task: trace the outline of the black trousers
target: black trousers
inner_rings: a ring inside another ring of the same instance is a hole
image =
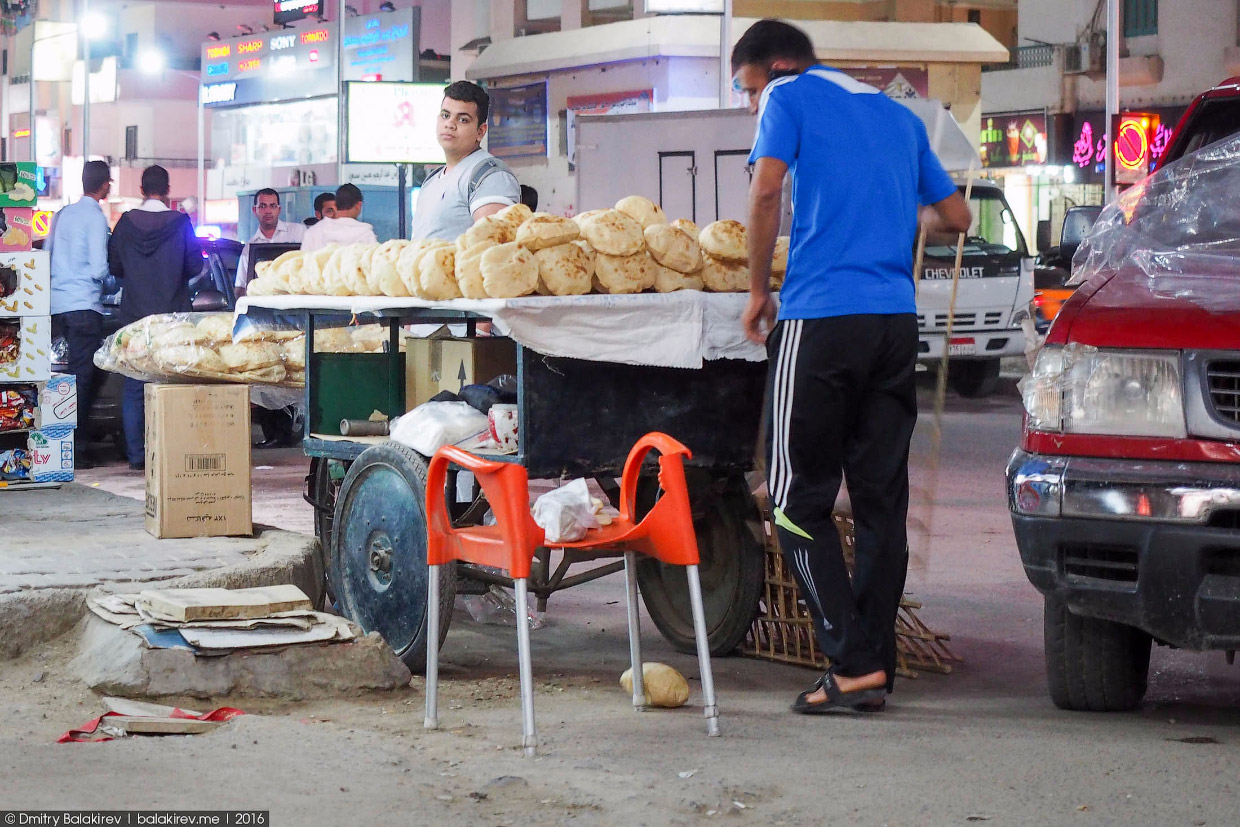
[[[769,340],[770,373],[769,378],[768,481],[781,547],[813,617],[819,642],[838,674],[854,677],[885,669],[891,692],[896,662],[894,625],[907,574],[908,449],[916,422],[915,365],[918,335],[914,314],[860,315],[778,322]],[[842,480],[846,481],[855,523],[855,569],[850,583],[840,539],[830,517]]]
[[[78,426],[85,434],[94,398],[96,369],[93,362],[93,357],[101,344],[103,336],[103,316],[94,310],[78,310],[52,316],[52,336],[65,338],[68,348],[67,370],[76,378],[78,401]]]

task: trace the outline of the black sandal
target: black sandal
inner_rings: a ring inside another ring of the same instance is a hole
[[[885,704],[886,686],[848,692],[841,692],[831,671],[827,671],[811,688],[799,694],[795,702],[792,706],[792,710],[800,714],[824,714],[839,710],[860,711],[879,711]],[[809,703],[807,697],[820,689],[826,690],[827,700],[817,703]]]

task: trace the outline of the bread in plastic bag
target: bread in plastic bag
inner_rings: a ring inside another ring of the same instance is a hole
[[[595,515],[594,505],[585,480],[577,479],[565,485],[539,496],[533,506],[534,521],[544,530],[547,543],[575,542],[584,538],[590,529],[599,529],[600,525]]]

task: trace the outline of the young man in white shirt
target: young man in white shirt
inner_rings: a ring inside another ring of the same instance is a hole
[[[334,219],[325,216],[323,220],[306,230],[301,249],[306,252],[313,252],[332,244],[346,245],[353,244],[374,244],[379,243],[371,225],[358,220],[363,210],[363,198],[360,189],[352,184],[344,184],[337,190],[335,199],[336,213]]]
[[[481,144],[487,132],[489,97],[481,87],[467,81],[459,81],[447,86],[437,124],[437,139],[445,153],[446,165],[428,176],[420,190],[413,222],[412,235],[414,241],[429,238],[454,240],[478,220],[521,201],[521,188],[516,178],[504,162],[482,149]]]
[[[253,276],[249,266],[251,246],[255,244],[300,243],[306,231],[305,225],[280,221],[281,206],[280,195],[275,189],[261,189],[256,195],[252,210],[259,223],[258,229],[246,244],[239,261],[235,286],[238,297],[244,294],[247,285]]]

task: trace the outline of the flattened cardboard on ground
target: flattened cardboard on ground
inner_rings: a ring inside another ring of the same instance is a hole
[[[186,735],[210,732],[225,722],[166,717],[133,717],[121,715],[106,717],[100,726],[106,731],[115,730],[127,735],[148,734],[146,735],[159,734],[165,735],[178,734]]]
[[[349,641],[355,636],[344,618],[321,614],[322,621],[307,629],[258,628],[254,629],[221,629],[187,625],[180,627],[179,632],[188,643],[202,650],[228,650],[265,648],[334,641]]]
[[[244,385],[156,385],[146,385],[146,530],[157,538],[251,535],[253,531],[252,518],[249,388]]]
[[[153,589],[140,592],[139,600],[143,608],[153,617],[180,622],[203,620],[236,620],[268,617],[276,613],[295,611],[313,611],[313,604],[298,586],[286,585],[241,589],[208,588],[194,589]]]

